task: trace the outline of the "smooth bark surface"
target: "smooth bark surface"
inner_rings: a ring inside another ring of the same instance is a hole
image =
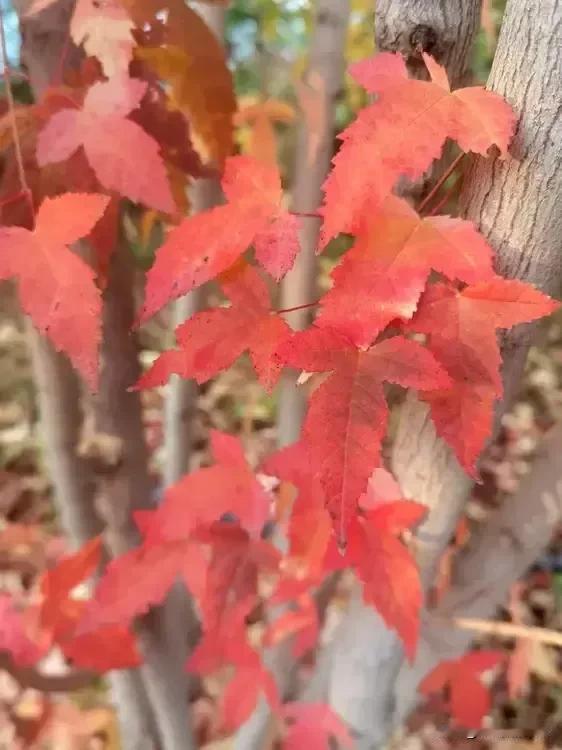
[[[54,491],[53,500],[62,525],[68,535],[71,546],[76,548],[101,531],[101,524],[94,507],[95,479],[88,461],[78,454],[82,428],[81,390],[79,378],[66,357],[56,352],[48,339],[37,332],[29,319],[27,325],[40,413],[41,429],[46,459]],[[57,75],[61,47],[65,42],[72,6],[71,2],[62,2],[44,12],[39,18],[27,19],[22,16],[29,6],[29,2],[21,0],[13,4],[19,16],[21,36],[21,58],[28,75],[33,94],[37,100]],[[77,51],[71,44],[68,53],[72,60]]]
[[[349,0],[317,0],[314,12],[314,25],[311,38],[308,66],[303,84],[310,87],[310,94],[317,107],[321,108],[320,127],[313,130],[305,118],[299,126],[295,156],[295,171],[291,210],[302,213],[313,213],[318,209],[322,198],[321,188],[329,169],[334,147],[335,126],[334,119],[336,102],[342,86],[345,65],[344,50],[350,10]],[[319,218],[302,217],[299,237],[301,249],[294,266],[284,279],[282,285],[281,308],[291,308],[315,300],[317,270],[316,253],[320,224]],[[306,404],[306,396],[296,384],[296,374],[286,371],[281,382],[277,421],[278,442],[280,446],[288,445],[298,439]],[[260,750],[266,742],[271,726],[271,713],[267,702],[262,698],[252,716],[238,731],[235,738],[235,750]],[[286,695],[293,686],[296,666],[290,640],[265,653],[265,664],[274,676],[281,694]],[[307,326],[311,311],[304,309],[286,315],[290,324],[296,331]],[[282,546],[283,541],[278,535],[275,542]]]
[[[395,704],[393,686],[401,666],[403,655],[399,640],[394,633],[388,630],[376,612],[362,603],[360,585],[356,586],[350,607],[339,626],[330,645],[321,656],[318,671],[323,677],[315,680],[315,697],[328,701],[353,729],[359,750],[366,750],[384,743],[391,731]],[[467,80],[470,62],[470,52],[479,23],[480,0],[382,0],[375,4],[375,33],[377,50],[399,52],[406,57],[411,76],[427,77],[420,52],[429,52],[445,67],[454,87]],[[462,503],[470,486],[470,482],[444,443],[437,438],[427,410],[410,394],[402,408],[391,465],[405,495],[431,506],[458,497],[457,505]],[[422,580],[431,581],[430,561],[438,556],[436,550],[450,538],[449,528],[440,516],[430,514],[415,539]],[[423,180],[419,185],[403,187],[416,195],[424,189]]]
[[[89,460],[77,453],[82,434],[81,390],[78,377],[65,357],[56,353],[48,340],[42,336],[29,324],[30,338],[35,380],[37,385],[42,431],[47,462],[54,489],[54,503],[62,525],[73,547],[78,547],[101,531],[102,522],[94,506],[96,487],[96,478]],[[34,95],[39,98],[46,87],[60,77],[61,50],[69,44],[66,60],[70,63],[78,53],[68,39],[68,25],[73,7],[72,3],[59,3],[31,19],[22,18],[29,3],[16,4],[22,37],[22,61],[27,70]],[[160,743],[152,711],[139,670],[110,671],[111,700],[115,704],[120,727],[123,750],[160,750]]]
[[[71,547],[77,548],[101,531],[102,523],[95,509],[95,480],[88,460],[78,454],[77,449],[80,443],[83,417],[81,406],[81,388],[75,372],[66,358],[55,351],[49,341],[38,333],[28,321],[28,335],[31,349],[35,384],[37,389],[43,449],[53,488],[53,502],[62,526],[68,535]]]
[[[133,511],[154,508],[154,490],[148,471],[148,452],[145,440],[139,392],[128,392],[127,388],[138,379],[140,372],[137,344],[131,330],[135,317],[133,293],[134,283],[134,267],[129,248],[119,242],[112,259],[107,289],[104,294],[102,360],[100,390],[95,403],[96,429],[103,442],[109,440],[115,449],[103,470],[104,482],[101,511],[107,523],[106,538],[113,556],[125,552],[139,542],[139,534],[132,516]],[[186,654],[185,607],[179,591],[173,590],[162,605],[137,621],[135,628],[144,662],[140,669],[145,687],[155,718],[162,750],[188,750],[195,747],[189,730],[187,705],[188,685],[183,666]]]
[[[509,158],[504,161],[475,159],[461,199],[465,215],[475,221],[494,247],[498,272],[508,277],[523,279],[558,297],[562,278],[562,58],[562,1],[547,0],[538,7],[532,0],[511,0],[508,4],[488,85],[507,99],[521,117]],[[545,533],[537,549],[535,530],[543,529],[549,514],[548,495],[559,501],[559,459],[554,448],[557,444],[555,438],[547,442],[543,452],[555,462],[547,473],[544,457],[538,460],[535,477],[550,484],[550,488],[538,484],[533,492],[523,489],[516,505],[509,502],[498,515],[500,526],[510,520],[521,527],[512,540],[523,537],[521,563],[512,565],[511,584],[533,558],[548,542],[551,534]],[[478,541],[471,548],[470,556],[462,562],[464,593],[457,593],[443,606],[451,608],[457,597],[461,608],[468,581],[473,587],[479,578],[470,579],[468,575],[489,576],[493,571],[499,582],[492,600],[483,592],[483,602],[476,602],[462,613],[491,612],[504,596],[507,583],[502,578],[510,569],[508,562],[513,555],[503,533],[494,542],[487,531],[484,549]],[[517,388],[535,326],[519,326],[503,338],[505,404],[510,402]],[[451,496],[443,496],[432,512],[432,528],[442,529],[428,563],[433,565],[445,542],[444,536],[454,528],[468,494],[468,490]],[[415,672],[404,669],[397,689],[406,703],[417,679]],[[453,484],[460,469],[452,457],[441,473],[441,482]],[[478,557],[485,563],[484,553],[495,546],[497,556],[492,568],[486,570],[475,563]],[[411,461],[410,476],[414,476],[416,460],[409,451],[401,454],[401,466]],[[422,481],[439,481],[429,467],[421,473]],[[467,645],[471,637],[463,633],[458,642]],[[416,482],[412,479],[410,486],[412,493],[417,492]],[[521,513],[526,514],[530,523],[521,523]],[[500,563],[500,551],[503,547],[506,559]],[[424,629],[425,639],[430,638],[429,629]]]
[[[164,415],[165,449],[164,484],[168,486],[179,480],[182,475],[189,471],[193,433],[193,421],[197,405],[198,387],[194,380],[173,375],[170,380]],[[199,179],[194,182],[189,193],[192,214],[209,209],[221,202],[222,192],[218,179]],[[178,300],[174,305],[172,320],[174,328],[195,314],[204,305],[205,289],[196,289]],[[190,5],[205,21],[210,29],[221,42],[224,38],[225,6],[196,2]]]
[[[551,293],[558,293],[562,252],[561,167],[562,156],[561,109],[562,78],[560,61],[562,4],[557,0],[541,3],[540,10],[532,0],[510,0],[488,86],[506,97],[521,117],[511,156],[506,161],[477,159],[464,188],[462,203],[465,215],[474,220],[496,249],[498,272],[523,279]],[[346,617],[336,638],[328,696],[334,708],[347,718],[358,734],[360,749],[377,747],[407,711],[408,697],[415,691],[420,673],[403,668],[394,692],[392,671],[401,663],[400,647],[372,612],[363,609]],[[472,486],[448,447],[436,435],[426,407],[411,394],[402,409],[391,465],[405,495],[429,506],[427,520],[419,527],[413,547],[425,587],[432,580],[438,560],[451,536]],[[527,325],[512,332],[503,340],[505,404],[517,388],[533,327]],[[341,687],[350,676],[341,642],[347,645],[347,652],[370,654],[368,658],[356,660],[355,681],[364,684],[366,698],[362,701],[353,695]],[[426,11],[430,3],[396,1],[395,18],[406,18],[411,25],[414,10],[421,10],[420,22],[427,23]],[[444,8],[447,3],[435,3],[435,8]],[[463,633],[465,646],[471,637]],[[512,580],[521,570],[513,569]],[[430,627],[423,630],[429,639]],[[463,29],[456,22],[451,28]],[[499,418],[503,405],[496,410]]]
[[[493,618],[499,605],[504,604],[512,585],[545,550],[562,519],[562,467],[560,463],[562,452],[562,425],[556,425],[544,440],[535,459],[531,473],[524,479],[515,495],[506,499],[500,508],[481,524],[466,550],[461,553],[455,563],[452,586],[437,608],[426,615],[422,625],[420,648],[414,666],[402,668],[395,691],[397,697],[395,722],[399,723],[407,716],[417,700],[416,688],[422,678],[441,660],[460,656],[469,646],[473,636],[472,632],[452,626],[453,617],[464,617],[486,619]]]
[[[315,7],[315,20],[311,41],[308,67],[303,85],[310,87],[310,96],[321,110],[320,127],[313,128],[303,119],[299,126],[295,159],[295,171],[291,210],[303,213],[316,212],[323,198],[321,187],[327,175],[334,148],[336,102],[342,87],[345,64],[344,49],[350,9],[349,0],[318,0]],[[283,281],[281,308],[291,308],[314,301],[317,295],[316,282],[317,271],[316,254],[320,224],[320,219],[306,217],[301,219],[300,243],[301,249],[294,266]],[[278,441],[281,446],[290,444],[298,439],[306,404],[306,394],[303,389],[297,387],[295,374],[287,371],[282,379],[277,420]],[[306,327],[310,319],[310,309],[304,309],[288,314],[286,319],[295,330]]]
[[[165,450],[164,481],[165,487],[173,484],[189,471],[193,437],[193,425],[197,407],[198,386],[194,380],[181,378],[177,375],[171,375],[164,410]],[[197,179],[190,192],[191,209],[193,214],[206,210],[220,203],[222,194],[219,182],[215,179]],[[174,304],[172,320],[175,328],[200,310],[204,303],[204,289],[199,288],[185,295]]]

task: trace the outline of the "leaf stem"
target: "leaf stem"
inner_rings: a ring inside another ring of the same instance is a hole
[[[70,24],[67,29],[63,45],[52,81],[50,85],[59,85],[63,83],[64,69],[67,57],[69,52],[71,39],[70,36]]]
[[[448,178],[452,174],[464,157],[466,153],[462,152],[455,159],[441,176],[432,189],[417,207],[417,212],[421,214],[422,212],[435,196]]]
[[[288,308],[281,309],[276,311],[277,314],[283,314],[308,308],[315,306],[319,304],[320,300],[315,300],[315,301],[292,307]]]
[[[17,193],[14,193],[0,200],[0,208],[16,202],[23,198],[26,198],[26,194],[25,191],[20,189]]]
[[[462,174],[455,179],[455,181],[453,184],[446,192],[440,201],[433,207],[429,213],[429,216],[434,216],[439,213],[444,206],[445,206],[455,193],[458,193],[462,185]]]
[[[3,73],[9,110],[11,127],[14,145],[18,176],[22,192],[25,194],[30,210],[33,223],[35,222],[35,214],[31,191],[27,182],[25,172],[20,138],[16,120],[14,99],[12,89],[11,71],[8,59],[6,39],[4,23],[4,15],[0,8],[0,44],[2,56],[3,69]]]
[[[317,218],[322,219],[322,215],[317,211],[307,212],[293,211],[289,211],[289,213],[295,216],[307,218]]]

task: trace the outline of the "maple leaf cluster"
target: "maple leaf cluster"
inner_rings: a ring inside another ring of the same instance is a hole
[[[45,574],[40,603],[25,616],[3,601],[8,627],[2,647],[23,660],[36,660],[55,643],[78,664],[102,671],[139,663],[131,626],[135,618],[159,603],[179,578],[193,595],[203,634],[185,668],[206,676],[229,665],[233,672],[220,701],[225,728],[242,724],[263,694],[285,724],[285,748],[327,744],[329,735],[348,743],[346,727],[324,706],[282,703],[274,680],[249,636],[248,621],[264,600],[285,610],[267,626],[261,645],[273,645],[290,636],[298,659],[315,647],[320,625],[313,593],[328,573],[351,567],[363,583],[363,597],[399,635],[410,660],[416,654],[422,593],[416,566],[402,535],[421,522],[426,508],[403,495],[380,459],[389,416],[385,383],[416,390],[429,409],[437,431],[469,474],[477,477],[477,459],[491,431],[494,403],[502,394],[497,330],[541,318],[558,304],[527,283],[501,278],[494,269],[492,248],[471,222],[448,216],[423,216],[393,192],[400,178],[419,179],[439,156],[448,138],[464,151],[486,156],[492,146],[504,157],[516,123],[512,110],[498,95],[475,86],[451,92],[444,69],[425,55],[431,81],[410,80],[401,56],[385,52],[352,67],[350,73],[375,98],[340,135],[341,145],[324,185],[319,253],[341,232],[352,236],[352,245],[331,272],[332,287],[321,299],[314,325],[296,333],[271,305],[271,287],[289,272],[299,252],[299,218],[285,209],[281,175],[272,160],[230,154],[234,104],[225,63],[212,67],[211,86],[200,82],[194,50],[205,44],[207,57],[217,47],[183,0],[162,4],[156,0],[112,5],[79,0],[72,19],[71,37],[97,60],[84,65],[72,83],[51,87],[37,105],[17,111],[29,183],[20,200],[3,202],[0,235],[0,278],[17,278],[23,308],[60,351],[65,352],[93,390],[97,385],[103,284],[109,260],[119,236],[119,213],[125,199],[159,215],[170,228],[147,275],[144,302],[137,323],[145,323],[167,303],[210,281],[217,281],[229,304],[199,312],[176,329],[176,348],[164,352],[132,388],[163,386],[173,372],[204,384],[247,351],[263,388],[272,392],[285,366],[317,375],[299,442],[266,458],[260,470],[296,491],[285,524],[289,549],[284,556],[264,536],[264,528],[276,514],[275,500],[248,464],[239,440],[215,431],[210,436],[215,464],[189,474],[167,490],[158,509],[135,514],[142,544],[111,561],[88,602],[77,602],[69,592],[98,565],[98,539]],[[182,196],[190,178],[210,171],[220,169],[225,203],[186,219]],[[449,663],[438,679],[452,684],[452,702],[459,702],[459,670]],[[70,247],[85,236],[95,252],[92,266]],[[3,188],[13,187],[16,172],[6,168]],[[41,633],[40,640],[29,635],[28,615]],[[32,12],[41,12],[51,0],[38,0]],[[6,153],[14,145],[3,135],[0,144]]]
[[[0,182],[0,190],[7,195],[0,203],[2,225],[0,278],[17,278],[22,305],[38,329],[49,336],[57,349],[66,353],[92,390],[97,389],[101,322],[101,296],[113,252],[123,233],[121,222],[124,200],[139,204],[139,229],[156,218],[175,224],[188,209],[185,192],[192,178],[215,174],[232,148],[235,104],[232,81],[220,44],[199,16],[181,0],[132,2],[77,0],[70,24],[71,40],[88,54],[78,70],[64,70],[64,81],[52,81],[35,104],[19,107],[0,118],[0,151],[7,158]],[[87,237],[92,252],[78,254],[68,246]],[[53,0],[36,0],[27,15],[40,13],[53,4]],[[206,52],[189,65],[185,61],[197,48]],[[14,117],[19,135],[16,145],[11,129]],[[178,58],[172,65],[167,58],[172,53]]]
[[[512,110],[500,97],[477,86],[451,92],[444,70],[426,55],[431,81],[410,80],[400,56],[384,53],[352,67],[351,74],[376,98],[340,136],[342,143],[325,184],[319,253],[338,233],[352,234],[353,244],[331,273],[332,287],[321,299],[316,322],[304,331],[292,332],[269,305],[267,288],[256,269],[240,257],[252,245],[256,262],[277,281],[291,268],[298,250],[295,219],[282,208],[281,182],[274,166],[246,156],[228,159],[222,182],[227,204],[184,220],[170,232],[147,276],[145,303],[139,320],[144,321],[169,301],[216,277],[231,305],[198,313],[177,329],[177,348],[163,353],[136,385],[137,389],[163,385],[173,372],[204,383],[248,350],[260,382],[269,390],[274,386],[283,365],[324,376],[311,395],[299,443],[269,458],[263,469],[298,489],[287,526],[291,556],[305,561],[307,585],[282,578],[270,601],[294,600],[295,609],[271,624],[264,643],[276,643],[284,633],[292,633],[297,654],[314,639],[319,624],[308,594],[327,572],[351,566],[364,584],[364,597],[400,635],[409,659],[415,655],[422,595],[415,563],[399,536],[421,521],[425,508],[404,498],[396,485],[388,497],[372,497],[377,481],[391,482],[381,467],[381,447],[388,421],[384,382],[415,389],[428,406],[437,432],[449,444],[465,471],[477,478],[477,460],[491,431],[494,403],[502,394],[497,330],[538,319],[556,309],[558,304],[527,283],[500,277],[494,270],[493,250],[472,222],[449,216],[423,216],[393,192],[399,178],[419,179],[440,155],[446,139],[455,140],[461,149],[485,156],[495,146],[504,158],[516,123]],[[271,685],[255,677],[267,694]]]
[[[399,178],[418,179],[440,154],[447,138],[457,141],[461,149],[485,156],[494,145],[504,157],[516,122],[510,107],[498,96],[477,86],[451,92],[444,70],[426,55],[431,81],[409,80],[403,59],[386,52],[352,67],[351,74],[376,98],[339,137],[343,141],[324,186],[320,250],[341,231],[352,235],[355,243],[331,272],[332,288],[322,297],[315,323],[305,331],[291,333],[268,306],[266,289],[254,269],[240,265],[240,255],[252,244],[257,262],[277,280],[292,266],[296,251],[296,221],[281,208],[281,185],[275,167],[244,156],[228,159],[222,184],[228,204],[185,220],[169,234],[147,276],[146,297],[140,320],[145,320],[168,301],[217,276],[232,306],[201,312],[177,328],[178,349],[163,353],[137,385],[140,389],[165,383],[172,372],[204,382],[248,349],[261,382],[268,389],[274,385],[281,365],[327,375],[311,396],[300,442],[308,473],[315,476],[342,552],[348,544],[358,545],[357,524],[364,521],[359,504],[373,470],[380,465],[380,450],[389,415],[383,388],[385,382],[416,389],[428,405],[438,434],[448,442],[466,471],[477,477],[476,461],[490,433],[494,403],[502,394],[497,330],[542,317],[558,304],[528,284],[500,277],[494,270],[492,249],[471,221],[445,216],[420,216],[407,202],[392,192]],[[409,337],[413,333],[426,336],[423,344]],[[441,276],[440,282],[428,283],[433,271]]]
[[[9,652],[17,666],[28,666],[36,664],[54,647],[58,647],[66,658],[76,666],[101,672],[113,669],[123,669],[138,666],[141,662],[134,636],[125,624],[117,623],[93,628],[87,633],[81,633],[81,621],[88,606],[85,599],[73,595],[75,588],[93,574],[99,566],[101,551],[101,538],[96,536],[75,553],[65,556],[41,576],[31,604],[23,609],[7,596],[0,597],[0,607],[2,622],[2,631],[0,637],[0,649]]]

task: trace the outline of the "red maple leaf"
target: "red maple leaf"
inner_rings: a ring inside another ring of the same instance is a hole
[[[246,531],[234,524],[214,523],[209,528],[200,530],[196,535],[199,540],[210,545],[211,555],[206,576],[206,585],[199,601],[204,629],[216,632],[225,626],[231,611],[239,608],[246,613],[255,604],[258,584],[258,571],[263,570],[276,571],[281,556],[270,543],[260,539],[252,539]]]
[[[305,748],[309,750],[328,750],[332,747],[331,738],[336,739],[339,745],[345,747],[353,747],[353,740],[348,729],[345,724],[340,718],[328,705],[320,703],[304,703],[290,702],[283,706],[282,715],[287,723],[282,746],[284,750],[301,750]]]
[[[64,613],[65,604],[69,603],[72,608],[74,604],[69,598],[69,594],[76,586],[95,572],[99,564],[101,556],[101,537],[98,536],[88,541],[76,552],[63,558],[51,569],[45,572],[40,581],[40,588],[42,596],[42,601],[39,612],[39,618],[42,626],[55,633]]]
[[[422,392],[421,396],[430,406],[437,433],[450,444],[462,466],[473,476],[477,476],[476,461],[491,431],[493,407],[496,399],[502,395],[503,389],[499,371],[500,359],[496,330],[535,320],[556,310],[560,304],[530,285],[517,280],[508,280],[495,275],[491,280],[467,287],[460,292],[444,284],[436,284],[429,287],[422,297],[416,314],[406,328],[430,335],[429,347],[451,376],[452,384],[449,388]]]
[[[153,515],[146,533],[148,539],[154,543],[160,540],[185,540],[199,526],[204,526],[220,519],[225,513],[233,513],[243,527],[254,536],[259,536],[270,513],[271,498],[258,481],[245,459],[242,446],[238,438],[212,429],[210,438],[213,453],[217,461],[216,465],[187,474],[176,483],[167,489],[162,503]]]
[[[395,318],[408,319],[413,315],[431,269],[438,271],[452,280],[474,283],[491,278],[494,274],[492,267],[492,249],[471,222],[447,216],[421,218],[404,200],[392,195],[386,198],[373,212],[369,212],[361,227],[355,244],[332,272],[333,287],[321,300],[322,309],[316,324],[336,328],[360,346],[370,344],[389,322]]]
[[[397,631],[404,644],[406,654],[411,661],[414,657],[419,634],[419,614],[422,601],[422,592],[417,566],[409,551],[398,538],[403,531],[418,523],[426,512],[426,507],[413,501],[401,500],[378,503],[375,508],[352,520],[349,526],[347,544],[343,555],[333,542],[326,555],[325,569],[332,570],[353,567],[364,585],[363,595],[365,602],[374,606],[389,627]]]
[[[139,666],[142,660],[137,648],[135,637],[126,626],[120,625],[109,625],[90,632],[76,635],[61,644],[61,648],[66,658],[79,667],[102,673],[117,669],[127,669]]]
[[[99,564],[101,555],[101,537],[94,537],[74,553],[64,557],[51,569],[45,572],[40,581],[41,602],[38,608],[30,608],[27,613],[31,621],[36,623],[37,635],[46,648],[56,643],[65,655],[77,666],[101,672],[113,669],[136,667],[140,662],[134,636],[121,624],[103,625],[92,628],[86,633],[81,632],[81,620],[91,603],[71,597],[72,589],[94,573]]]
[[[352,66],[350,71],[354,78],[370,92],[377,94],[377,102],[361,110],[355,121],[339,135],[343,143],[333,162],[334,166],[324,184],[325,198],[322,212],[324,219],[321,242],[321,248],[333,237],[342,232],[356,233],[368,209],[388,196],[400,176],[415,180],[422,176],[438,156],[447,137],[457,141],[462,150],[485,155],[494,143],[504,154],[514,131],[515,118],[511,108],[500,96],[481,87],[462,88],[451,94],[445,71],[426,55],[424,57],[432,78],[431,82],[407,78],[406,62],[392,53],[382,53]]]
[[[449,685],[450,695],[449,705],[452,717],[462,726],[468,728],[481,728],[484,717],[489,713],[491,703],[489,691],[484,685],[481,680],[482,673],[495,667],[504,660],[505,656],[502,652],[482,650],[468,653],[457,660],[444,661],[439,664],[424,678],[419,687],[419,691],[426,695],[441,691],[445,686]]]
[[[332,532],[330,518],[325,506],[325,494],[319,478],[311,469],[306,448],[302,443],[297,442],[278,451],[268,457],[261,467],[262,471],[292,484],[299,491],[292,505],[287,531],[289,546],[289,556],[298,560],[300,564],[305,566],[310,575],[320,570]]]
[[[88,607],[82,614],[78,634],[88,635],[100,628],[121,624],[129,624],[133,618],[146,612],[151,607],[161,603],[172,585],[184,568],[189,568],[193,577],[205,570],[206,561],[198,545],[188,540],[141,545],[113,559],[107,566]],[[135,585],[131,587],[131,581],[135,581]]]
[[[0,650],[10,653],[15,663],[19,666],[25,667],[37,663],[45,654],[48,649],[48,644],[36,642],[32,635],[31,629],[27,627],[25,613],[18,609],[12,597],[0,594]]]
[[[182,295],[208,281],[231,266],[250,245],[254,245],[258,261],[278,280],[290,269],[298,250],[297,219],[285,211],[281,204],[283,195],[280,176],[277,168],[247,156],[236,156],[227,159],[221,185],[229,203],[187,218],[171,231],[157,253],[155,262],[147,276],[145,302],[141,315],[141,322],[145,321],[169,301]]]
[[[223,695],[221,712],[226,726],[233,729],[249,717],[262,690],[274,708],[278,702],[277,691],[272,677],[262,665],[259,657],[247,642],[245,619],[258,601],[258,577],[261,572],[275,572],[281,556],[271,544],[260,539],[251,539],[247,532],[236,525],[216,523],[197,532],[197,538],[210,546],[211,554],[206,577],[206,584],[197,600],[202,621],[203,635],[198,645],[188,661],[187,669],[204,674],[212,673],[226,663],[236,666],[236,674]]]
[[[292,650],[295,659],[300,660],[302,656],[315,647],[320,633],[320,626],[317,607],[315,602],[307,589],[295,598],[291,590],[293,582],[298,584],[302,582],[289,580],[288,592],[283,590],[283,584],[287,582],[286,578],[277,588],[269,599],[270,605],[294,599],[289,610],[284,612],[267,626],[263,639],[263,645],[267,647],[274,646],[289,637],[293,637]],[[305,579],[304,586],[309,590],[312,582]]]
[[[366,489],[369,477],[379,462],[380,445],[386,429],[388,410],[382,385],[385,381],[416,389],[441,388],[450,385],[449,377],[430,352],[421,345],[398,336],[384,340],[365,351],[359,350],[347,339],[332,329],[312,327],[298,334],[279,348],[278,355],[285,363],[310,372],[333,372],[311,395],[303,430],[303,439],[310,461],[323,486],[326,496],[326,507],[332,518],[340,546],[345,546],[346,529],[356,510],[359,498]]]
[[[220,712],[223,719],[223,726],[228,731],[234,731],[250,717],[257,704],[259,697],[263,693],[272,709],[278,709],[280,704],[276,684],[270,672],[264,668],[258,655],[251,651],[254,657],[244,660],[238,659],[235,676],[229,682],[221,698],[220,705]]]
[[[272,676],[262,664],[259,656],[247,643],[243,633],[243,622],[231,620],[231,628],[230,637],[223,637],[222,643],[213,638],[204,636],[188,661],[188,671],[206,675],[211,674],[226,665],[233,665],[235,672],[220,699],[219,710],[225,730],[232,731],[239,727],[252,713],[262,692],[275,712],[281,710],[277,687]]]
[[[101,297],[95,282],[95,273],[81,258],[70,250],[69,246],[88,234],[102,215],[110,199],[98,194],[74,194],[68,193],[55,198],[46,198],[38,210],[34,232],[16,226],[0,228],[0,278],[18,278],[21,305],[41,333],[48,335],[57,350],[65,352],[93,390],[98,386],[98,349],[100,338]]]
[[[101,185],[108,190],[166,213],[173,213],[176,209],[158,143],[135,122],[127,118],[131,111],[137,108],[147,89],[147,82],[119,75],[91,86],[86,94],[82,109],[62,109],[54,114],[37,138],[37,161],[40,166],[68,159],[82,146],[87,158]]]
[[[95,596],[81,622],[81,632],[89,632],[93,629],[110,624],[125,623],[162,601],[175,579],[181,575],[194,597],[201,600],[211,583],[208,555],[201,547],[201,543],[220,545],[221,535],[235,534],[246,540],[247,532],[236,526],[233,531],[217,531],[209,537],[208,527],[228,513],[234,513],[255,537],[259,536],[269,512],[269,498],[255,477],[246,461],[241,444],[237,438],[212,430],[211,443],[218,464],[189,474],[167,489],[162,503],[156,510],[140,516],[143,544],[110,561],[96,589]],[[136,586],[131,587],[130,580],[136,580]]]
[[[163,352],[148,371],[138,381],[136,388],[149,388],[166,383],[172,372],[184,378],[194,378],[199,384],[204,383],[219,372],[231,366],[244,351],[248,350],[259,379],[266,391],[270,392],[278,380],[282,365],[273,356],[280,343],[290,335],[291,329],[281,317],[271,312],[267,286],[254,268],[241,260],[233,268],[219,276],[218,280],[233,303],[228,309],[220,307],[199,312],[176,328],[176,338],[180,348]]]

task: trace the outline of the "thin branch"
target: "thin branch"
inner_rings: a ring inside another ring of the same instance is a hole
[[[288,308],[277,310],[277,314],[283,314],[288,313],[299,310],[313,307],[319,304],[320,300],[315,300],[315,301],[308,303],[303,304]]]
[[[442,186],[457,167],[465,156],[464,152],[457,156],[438,180],[434,187],[420,203],[417,208],[417,212],[421,214],[426,207],[432,200],[439,191]]]
[[[458,617],[452,619],[453,624],[460,628],[505,638],[524,638],[552,646],[562,647],[562,632],[538,627],[527,626],[518,624],[499,621],[490,621],[474,618],[468,618]]]
[[[452,199],[454,195],[459,193],[462,188],[463,182],[464,174],[460,174],[455,180],[453,184],[445,193],[443,197],[429,212],[428,216],[434,216],[440,213],[444,206]]]
[[[321,214],[317,211],[313,212],[304,212],[292,210],[288,212],[293,215],[298,217],[309,218],[316,218],[321,219],[323,218]]]
[[[22,199],[22,198],[27,199],[27,194],[24,190],[20,190],[16,193],[8,196],[0,201],[0,209],[12,203],[14,203]]]
[[[15,109],[15,103],[12,90],[11,71],[8,58],[4,21],[4,15],[0,8],[0,42],[2,55],[3,71],[3,75],[8,103],[10,120],[18,174],[18,177],[22,191],[25,195],[29,205],[32,219],[35,221],[35,215],[31,191],[27,182],[24,165],[20,138],[16,120]]]
[[[0,651],[0,669],[9,673],[19,684],[23,688],[31,688],[45,693],[54,692],[68,692],[81,689],[91,684],[99,675],[93,671],[85,670],[73,671],[65,674],[53,675],[43,674],[33,667],[22,667],[15,664],[11,654],[5,651]]]
[[[71,41],[70,28],[70,24],[69,24],[61,52],[53,78],[51,85],[55,86],[63,83],[64,68],[70,48]]]

